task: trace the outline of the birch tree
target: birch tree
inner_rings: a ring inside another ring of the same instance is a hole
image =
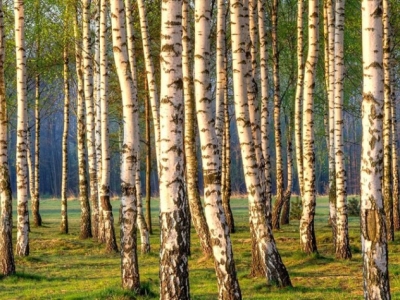
[[[82,0],[82,17],[83,31],[82,29],[83,45],[82,51],[83,57],[83,71],[84,87],[86,126],[86,137],[88,161],[88,165],[90,188],[91,218],[91,224],[92,236],[97,240],[98,230],[98,189],[97,172],[96,159],[95,136],[95,114],[93,96],[93,66],[91,52],[90,16],[91,0]]]
[[[363,129],[362,140],[361,167],[360,181],[361,185],[361,237],[363,260],[364,299],[390,299],[390,293],[388,269],[388,254],[384,210],[382,200],[382,185],[381,181],[382,175],[383,147],[382,141],[383,135],[383,128],[382,124],[383,112],[384,84],[382,35],[383,37],[382,14],[383,10],[382,1],[374,0],[375,1],[363,0],[361,4],[362,12],[362,40],[363,62],[363,89],[362,112],[362,125]]]
[[[189,5],[187,0],[183,0],[182,11],[182,27],[183,31],[182,42],[182,70],[183,78],[184,100],[184,112],[185,116],[184,135],[184,139],[186,170],[187,195],[189,203],[191,218],[197,234],[199,235],[200,244],[204,254],[208,256],[212,254],[211,244],[209,231],[200,196],[198,184],[198,163],[196,151],[195,110],[195,100],[193,96],[193,80],[191,64],[191,53],[192,55],[189,13]]]
[[[77,78],[77,85],[78,89],[77,94],[77,146],[78,162],[79,184],[79,196],[81,212],[80,229],[80,238],[84,239],[92,237],[91,232],[91,218],[88,191],[88,187],[86,171],[85,141],[85,119],[84,96],[83,71],[82,70],[82,46],[80,42],[80,35],[78,23],[78,9],[76,12],[74,19],[75,54],[75,58]]]
[[[27,157],[27,100],[26,77],[25,35],[24,1],[16,0],[14,2],[15,32],[15,45],[16,57],[17,79],[17,138],[17,157],[16,161],[17,175],[17,229],[16,252],[18,256],[29,256],[29,232],[28,199],[28,180]]]
[[[308,25],[308,30],[309,34],[308,41],[308,54],[305,66],[304,89],[303,98],[304,96],[303,111],[303,130],[302,134],[303,144],[303,163],[304,193],[302,197],[303,208],[300,223],[300,244],[302,251],[308,253],[317,252],[317,248],[314,227],[314,220],[316,200],[315,181],[315,163],[314,140],[314,94],[316,66],[318,58],[319,48],[319,0],[309,0]]]
[[[64,42],[63,51],[63,70],[64,92],[64,109],[63,113],[64,119],[63,125],[62,146],[62,176],[61,199],[61,217],[60,232],[66,234],[69,232],[68,216],[67,205],[68,207],[67,196],[68,168],[68,144],[69,122],[70,97],[69,84],[69,66],[67,30],[65,28],[63,44]],[[64,26],[67,27],[69,10],[67,4],[65,12],[65,21]]]
[[[303,39],[304,41],[303,32],[303,18],[305,10],[304,7],[304,0],[298,0],[297,29],[297,80],[295,98],[295,123],[294,121],[295,146],[297,169],[300,190],[300,194],[303,198],[304,193],[303,164],[303,155],[302,132],[302,110],[303,100],[304,78],[304,60]]]
[[[130,70],[127,45],[127,37],[125,25],[125,14],[123,0],[111,1],[112,28],[112,32],[114,59],[116,64],[122,97],[123,113],[123,135],[121,175],[121,180],[122,196],[121,203],[122,207],[121,236],[121,258],[122,284],[124,288],[132,290],[138,291],[140,287],[140,282],[137,257],[136,232],[136,223],[137,213],[135,187],[135,181],[137,158],[137,140],[138,134],[134,131],[139,129],[135,128],[138,108],[136,94]],[[104,204],[103,210],[112,217],[112,212],[110,202]]]
[[[146,253],[150,251],[150,246],[149,233],[145,221],[143,213],[142,204],[141,182],[140,177],[140,143],[138,143],[136,147],[136,156],[137,161],[136,165],[135,184],[137,207],[137,226],[140,232],[141,244],[142,253]],[[126,27],[128,56],[129,60],[130,70],[132,78],[133,84],[133,91],[135,94],[131,97],[136,98],[137,90],[136,60],[134,46],[135,38],[133,28],[133,17],[132,6],[129,0],[125,0],[125,7]],[[139,132],[139,119],[138,110],[136,110],[134,118],[136,123],[135,138],[136,141],[140,141]]]
[[[343,259],[350,259],[352,256],[349,243],[347,205],[346,174],[344,163],[344,145],[343,128],[344,124],[343,119],[343,103],[344,93],[343,89],[344,81],[344,30],[345,0],[337,0],[335,10],[335,57],[335,93],[334,114],[335,128],[335,168],[336,176],[335,180],[336,186],[336,227],[337,231],[336,242],[336,257]]]
[[[391,75],[392,70],[391,63],[391,38],[390,9],[389,1],[383,0],[383,60],[384,82],[384,108],[383,117],[384,115],[383,124],[383,150],[384,154],[383,165],[383,200],[386,218],[385,219],[386,223],[387,239],[390,241],[394,241],[393,206],[393,193],[392,184],[393,180],[392,175],[392,157],[391,159],[392,151],[391,149],[392,145],[392,115],[391,111],[392,101],[391,82],[392,84]]]
[[[249,200],[250,222],[254,228],[253,232],[256,236],[258,249],[266,279],[275,281],[279,286],[290,286],[291,282],[287,271],[277,250],[275,242],[273,237],[270,220],[271,216],[271,210],[266,199],[263,183],[264,170],[257,162],[254,143],[252,139],[250,116],[247,108],[248,104],[247,99],[247,89],[245,77],[246,71],[244,41],[244,15],[241,1],[234,1],[230,3],[232,46],[234,95],[235,103],[235,113],[241,150],[246,186]]]
[[[183,99],[182,90],[183,86],[182,69],[182,0],[167,0],[162,2],[161,9],[161,41],[160,64],[161,73],[160,110],[160,136],[159,161],[160,193],[160,223],[161,231],[160,254],[160,299],[189,299],[189,275],[188,271],[187,242],[187,213],[185,205],[186,197],[185,190],[183,149]]]
[[[5,42],[4,19],[3,1],[0,0],[0,207],[0,257],[0,266],[2,275],[7,276],[15,273],[15,265],[12,241],[12,194],[10,180],[8,161],[8,133],[8,128],[7,108],[4,73],[5,53]]]

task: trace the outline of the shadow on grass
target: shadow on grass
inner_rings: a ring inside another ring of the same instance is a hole
[[[51,277],[51,278],[46,276],[29,273],[21,272],[17,272],[14,274],[6,277],[4,276],[0,276],[0,279],[5,280],[6,280],[11,283],[16,283],[22,281],[29,281],[40,282],[44,281],[48,282],[53,281],[62,281],[66,280],[66,278],[60,277]]]

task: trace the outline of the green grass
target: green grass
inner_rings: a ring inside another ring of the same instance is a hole
[[[158,201],[154,198],[152,211],[154,233],[151,237],[151,253],[147,255],[139,254],[139,265],[143,295],[139,296],[121,289],[120,276],[120,262],[118,254],[106,254],[103,246],[91,240],[79,240],[79,201],[69,201],[70,234],[66,235],[59,234],[60,201],[51,199],[41,201],[41,212],[45,226],[38,228],[32,227],[30,235],[31,256],[22,258],[16,257],[17,274],[0,280],[0,299],[159,299],[158,261],[159,239],[158,216]],[[250,237],[248,227],[247,201],[243,199],[232,199],[232,206],[238,232],[232,235],[235,260],[242,293],[244,299],[362,299],[362,263],[358,217],[349,217],[350,237],[354,259],[345,261],[335,260],[332,246],[330,228],[327,223],[328,205],[326,196],[318,198],[315,225],[319,254],[308,256],[299,251],[298,221],[293,221],[274,234],[279,251],[291,277],[294,288],[280,289],[273,285],[267,285],[263,278],[251,278],[249,274],[251,263]],[[192,299],[217,299],[217,291],[216,278],[212,259],[205,259],[201,254],[197,237],[193,230],[192,235],[192,255],[189,260],[190,276],[190,287]],[[398,233],[395,241],[389,245],[389,256],[391,288],[393,299],[400,298],[400,238]],[[112,201],[116,218],[117,220],[119,201]]]

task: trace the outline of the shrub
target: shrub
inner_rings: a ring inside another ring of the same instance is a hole
[[[359,216],[360,212],[360,207],[359,202],[355,197],[348,199],[348,215],[351,216]]]
[[[294,200],[291,204],[290,217],[290,219],[299,220],[301,219],[302,209],[302,202],[299,197],[296,197],[295,202]]]

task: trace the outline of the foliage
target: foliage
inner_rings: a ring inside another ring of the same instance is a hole
[[[302,202],[299,196],[297,196],[295,200],[291,202],[290,219],[293,220],[300,220],[302,211]]]
[[[360,205],[358,200],[354,197],[353,197],[348,200],[348,215],[351,216],[359,216],[360,214]]]

